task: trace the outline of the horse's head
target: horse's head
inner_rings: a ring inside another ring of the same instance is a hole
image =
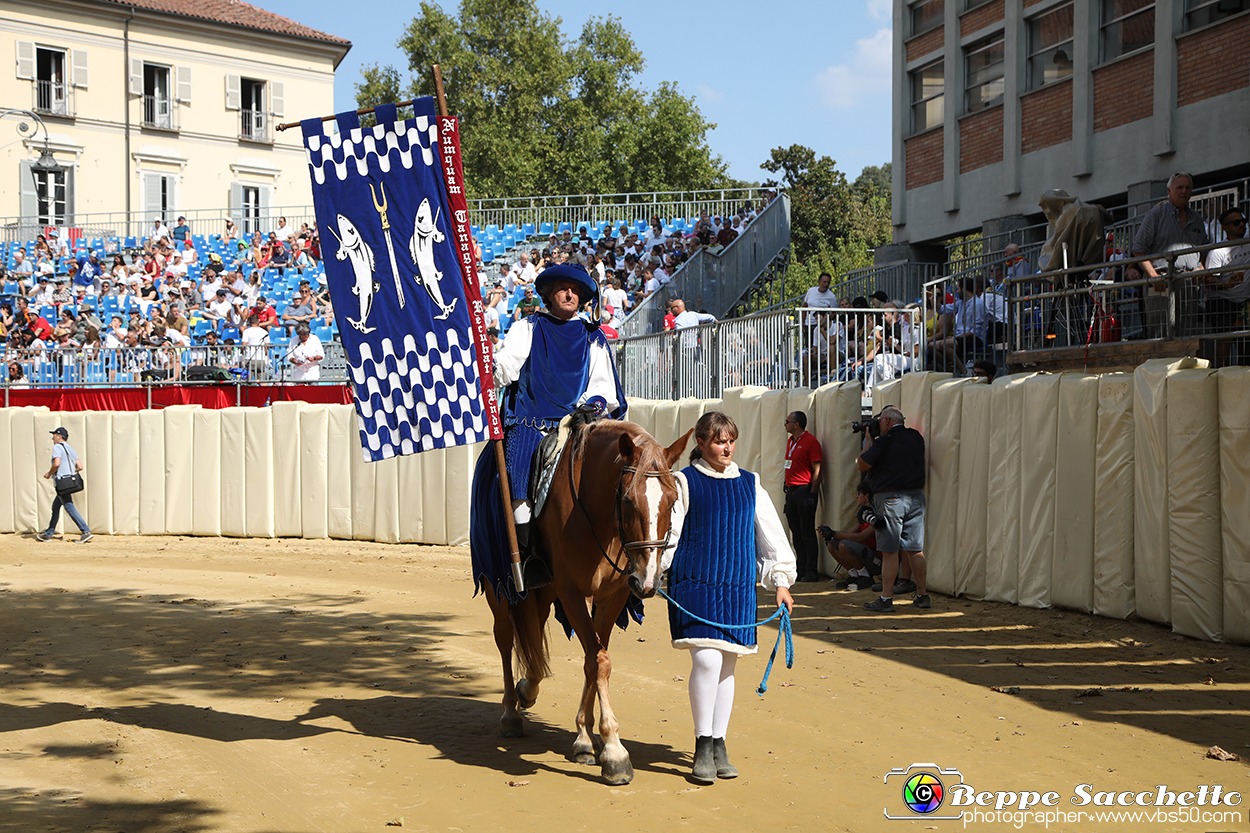
[[[619,534],[627,559],[628,585],[634,594],[643,599],[651,597],[658,588],[661,556],[668,541],[672,508],[677,498],[677,484],[671,470],[687,445],[691,432],[687,432],[665,450],[646,432],[640,431],[633,435],[628,432],[620,434],[619,454],[623,462],[618,515]]]

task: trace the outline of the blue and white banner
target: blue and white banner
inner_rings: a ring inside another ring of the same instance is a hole
[[[414,118],[399,120],[394,104],[376,108],[377,126],[361,129],[356,112],[342,113],[327,123],[315,118],[301,122],[312,181],[313,196],[327,280],[350,370],[365,456],[370,461],[487,440],[490,432],[482,394],[482,378],[471,326],[473,304],[467,293],[454,246],[455,234],[439,157],[438,127],[432,98],[414,101]]]

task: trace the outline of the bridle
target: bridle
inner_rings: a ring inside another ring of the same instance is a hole
[[[628,573],[618,565],[619,556],[635,550],[657,547],[662,549],[668,546],[671,535],[671,527],[662,540],[643,540],[621,543],[621,551],[615,559],[609,554],[598,537],[594,523],[580,498],[576,482],[573,477],[573,459],[569,460],[569,472],[570,490],[576,504],[584,516],[603,557],[617,574],[624,576]],[[635,475],[640,474],[645,477],[661,477],[672,472],[658,471],[649,471],[639,472],[635,466],[623,466],[619,475],[614,498],[614,513],[618,534],[622,529],[622,503],[625,474]]]

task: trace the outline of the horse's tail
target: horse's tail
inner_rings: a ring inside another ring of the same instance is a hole
[[[514,624],[515,644],[519,679],[525,679],[536,684],[550,675],[548,635],[545,618],[542,614],[537,591],[532,590],[526,598],[511,606],[511,612]]]

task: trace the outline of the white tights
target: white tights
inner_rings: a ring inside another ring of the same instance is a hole
[[[734,672],[738,654],[711,647],[691,647],[690,651],[692,664],[689,680],[689,695],[696,737],[725,738],[733,705],[734,689]]]

